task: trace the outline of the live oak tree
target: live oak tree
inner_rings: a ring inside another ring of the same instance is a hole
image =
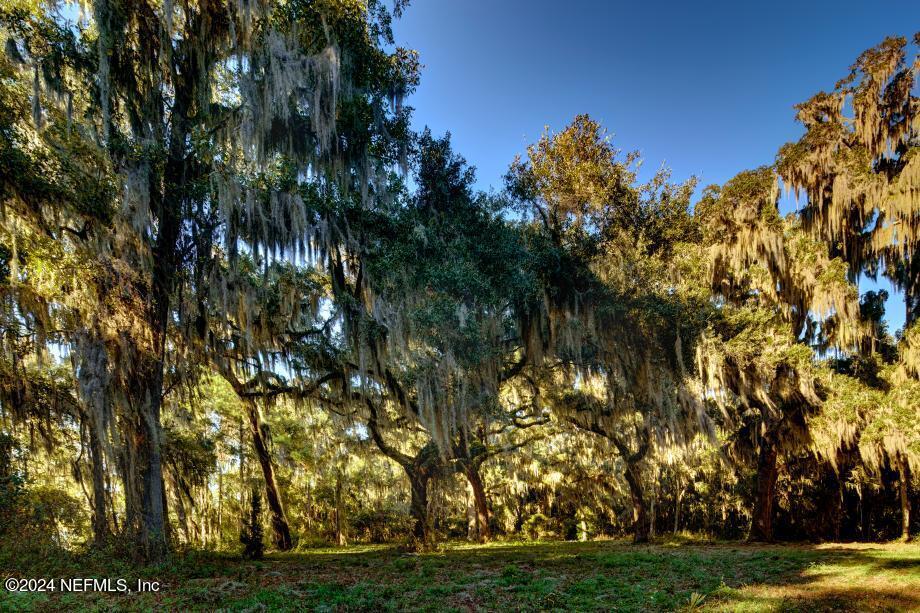
[[[734,450],[746,458],[755,453],[757,468],[756,497],[750,539],[772,541],[775,491],[780,453],[808,446],[807,418],[820,410],[824,394],[818,376],[816,360],[810,344],[819,335],[824,346],[856,349],[864,332],[860,322],[856,288],[848,281],[842,260],[829,258],[823,244],[808,239],[794,219],[781,219],[778,210],[778,193],[774,171],[767,167],[741,173],[721,188],[709,188],[697,208],[710,263],[711,287],[726,304],[713,313],[710,333],[705,335],[698,352],[704,388],[736,430]]]
[[[806,130],[802,138],[781,148],[777,162],[778,171],[788,186],[804,192],[806,199],[802,217],[806,226],[827,242],[833,256],[839,256],[847,262],[854,277],[862,273],[875,276],[881,273],[904,291],[908,327],[918,315],[918,285],[920,273],[917,262],[918,236],[918,199],[920,195],[920,165],[918,140],[920,99],[915,95],[920,59],[909,60],[907,41],[904,37],[890,37],[857,58],[848,75],[839,81],[831,92],[821,92],[797,106],[797,118]],[[920,44],[919,34],[914,36],[914,44]]]
[[[2,170],[0,193],[0,240],[3,263],[2,308],[4,356],[9,386],[4,404],[14,417],[38,408],[39,391],[47,377],[33,378],[49,368],[61,372],[48,348],[73,346],[75,381],[68,377],[56,381],[57,394],[70,399],[64,412],[58,401],[45,405],[59,416],[69,415],[81,425],[80,445],[89,458],[92,487],[93,526],[96,543],[105,543],[109,531],[107,513],[110,497],[106,490],[107,465],[112,459],[109,449],[108,393],[92,371],[106,366],[92,331],[112,275],[107,261],[97,259],[94,250],[87,245],[87,227],[110,219],[114,184],[101,149],[74,126],[73,116],[86,106],[86,97],[66,91],[66,71],[86,62],[72,33],[60,29],[50,20],[32,16],[27,5],[13,4],[0,10],[6,53],[0,60],[4,80],[0,86]],[[66,101],[64,108],[42,108],[37,92],[44,82],[51,96]]]
[[[816,453],[827,460],[838,474],[846,470],[854,472],[858,469],[866,479],[858,479],[856,484],[861,494],[866,481],[878,483],[886,466],[898,472],[898,496],[901,514],[901,537],[910,538],[911,507],[910,496],[912,468],[917,465],[916,455],[920,445],[920,430],[918,426],[918,381],[906,371],[909,358],[904,350],[898,352],[893,339],[887,333],[881,318],[884,314],[884,305],[879,303],[880,295],[869,291],[863,302],[863,312],[876,329],[875,344],[868,351],[832,361],[824,380],[829,395],[819,414],[808,422]]]
[[[854,279],[863,273],[876,278],[880,273],[904,292],[906,320],[898,379],[892,382],[899,392],[878,408],[878,420],[902,433],[907,422],[916,422],[917,410],[913,396],[918,360],[915,350],[915,322],[920,311],[920,243],[917,238],[920,219],[920,101],[916,94],[920,55],[909,58],[911,49],[905,37],[890,37],[858,56],[848,75],[836,83],[832,92],[821,92],[797,106],[797,118],[807,130],[799,141],[785,145],[778,154],[777,167],[787,186],[804,192],[806,198],[802,216],[805,226],[829,245],[830,253],[845,260]],[[900,475],[904,537],[908,534],[909,515],[908,491],[911,462],[903,441],[889,456]],[[877,440],[906,440],[899,435],[885,434]],[[920,34],[914,34],[913,43],[920,46]]]
[[[473,450],[472,425],[489,423],[503,385],[519,374],[523,364],[520,335],[516,332],[515,307],[534,290],[521,236],[498,216],[501,203],[472,191],[473,171],[451,148],[449,138],[433,138],[427,130],[417,140],[416,192],[387,216],[380,215],[354,223],[354,232],[363,232],[364,252],[353,255],[355,272],[332,277],[337,296],[346,288],[355,301],[345,305],[345,324],[354,361],[353,368],[364,379],[358,394],[365,398],[369,411],[368,427],[380,449],[404,468],[412,486],[412,512],[417,540],[427,542],[427,487],[431,479],[457,470],[458,463],[477,495],[478,513],[485,518],[488,513],[477,471],[481,458]],[[383,405],[397,410],[424,431],[426,441],[410,456],[384,440]]]
[[[624,460],[634,508],[634,538],[638,543],[649,539],[646,502],[639,467],[654,440],[678,440],[706,425],[701,405],[695,401],[683,347],[690,351],[700,328],[694,317],[686,317],[694,303],[676,291],[671,258],[681,242],[693,241],[697,231],[688,207],[694,181],[673,185],[663,168],[644,186],[636,181],[636,154],[621,156],[597,123],[582,114],[560,133],[547,133],[528,149],[527,160],[516,159],[508,175],[509,191],[534,222],[533,249],[539,259],[544,302],[522,311],[521,324],[529,359],[536,364],[558,362],[566,373],[560,382],[563,388],[575,386],[575,393],[557,393],[552,408],[579,427],[610,439]],[[594,383],[594,394],[578,391],[579,385]]]
[[[59,18],[54,5],[16,7],[31,26],[11,33],[29,49],[36,77],[33,98],[35,128],[40,129],[44,109],[55,101],[42,94],[42,85],[53,85],[55,94],[69,106],[76,90],[92,93],[80,117],[70,117],[75,129],[97,141],[118,181],[123,200],[109,224],[85,227],[100,252],[126,268],[117,308],[131,314],[132,326],[105,331],[119,347],[119,355],[111,357],[119,427],[123,445],[120,462],[125,485],[127,531],[143,557],[156,560],[166,552],[166,517],[163,501],[160,418],[171,321],[204,317],[204,305],[189,313],[177,308],[176,291],[203,292],[209,282],[207,260],[216,248],[226,249],[231,260],[240,249],[296,255],[307,243],[328,245],[326,233],[311,222],[305,197],[320,190],[351,190],[366,194],[382,166],[397,153],[387,148],[404,117],[396,100],[411,85],[412,59],[401,51],[389,56],[379,45],[389,37],[387,10],[375,3],[229,3],[213,1],[168,3],[94,1],[91,16],[76,25],[80,35],[61,51],[51,36],[72,31]],[[283,163],[298,180],[283,190],[259,190],[259,176]],[[47,71],[55,52],[70,60],[62,71]],[[48,47],[53,51],[43,56],[36,51]]]

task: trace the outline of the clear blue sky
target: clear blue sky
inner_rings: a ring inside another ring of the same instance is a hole
[[[512,159],[540,136],[544,126],[560,130],[578,113],[589,113],[610,131],[618,148],[641,151],[647,173],[666,163],[679,180],[695,174],[703,184],[722,183],[741,170],[773,162],[778,147],[802,134],[791,107],[823,89],[830,90],[861,52],[889,35],[911,36],[920,26],[920,3],[885,3],[878,0],[827,2],[709,2],[494,0],[415,0],[394,27],[397,45],[419,50],[424,68],[420,87],[409,102],[415,109],[414,127],[429,126],[436,134],[451,131],[455,149],[477,168],[478,187],[501,189],[502,177]],[[893,331],[903,324],[903,307],[895,296],[889,301],[888,316]]]

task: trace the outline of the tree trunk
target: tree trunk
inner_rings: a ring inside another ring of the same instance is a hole
[[[633,542],[637,544],[640,543],[645,543],[649,541],[649,528],[648,515],[645,503],[641,481],[641,476],[637,462],[627,462],[625,476],[629,487],[633,509]]]
[[[476,519],[477,535],[480,542],[487,542],[491,537],[489,522],[489,513],[488,502],[483,482],[481,476],[477,467],[472,464],[466,468],[465,474],[472,488],[474,496],[474,503]]]
[[[428,518],[428,477],[417,471],[407,471],[410,482],[411,489],[410,514],[413,520],[413,525],[412,534],[415,541],[422,545],[426,545],[431,541]]]
[[[125,443],[122,453],[122,476],[124,483],[125,511],[125,531],[138,559],[150,563],[163,560],[166,556],[168,549],[165,496],[162,467],[160,409],[162,386],[162,361],[137,358],[144,364],[136,370],[140,372],[129,387],[129,406],[122,417],[122,431]]]
[[[439,453],[437,445],[431,440],[421,448],[414,457],[405,454],[387,444],[378,426],[377,406],[372,402],[367,402],[371,417],[367,421],[371,436],[382,453],[395,461],[402,467],[410,482],[411,497],[410,502],[410,515],[413,521],[412,536],[415,546],[425,547],[432,541],[432,533],[429,517],[428,483],[438,469]]]
[[[148,274],[139,275],[135,290],[144,305],[138,314],[143,330],[123,334],[127,364],[123,370],[121,384],[127,401],[121,426],[125,445],[124,453],[126,514],[126,525],[139,555],[148,563],[163,560],[168,552],[168,527],[161,453],[161,405],[163,400],[166,341],[170,324],[171,305],[180,267],[179,246],[184,210],[189,196],[188,185],[196,179],[187,150],[191,130],[189,119],[199,85],[194,78],[187,78],[173,93],[168,121],[162,107],[155,104],[149,104],[150,114],[142,119],[157,127],[169,124],[168,144],[162,174],[150,169],[147,185],[152,224],[156,229],[150,252],[152,267]],[[184,55],[179,69],[184,77],[199,74],[186,63],[204,59],[197,56]],[[135,135],[142,139],[149,137],[146,126]],[[136,308],[129,299],[128,308]]]
[[[171,480],[171,486],[175,493],[176,507],[175,507],[180,526],[185,537],[186,544],[191,546],[193,539],[189,524],[189,520],[179,483],[175,476]]]
[[[94,545],[101,546],[108,540],[109,530],[106,507],[105,470],[103,456],[102,444],[98,430],[92,417],[89,421],[90,448],[93,488],[93,518],[92,522]]]
[[[834,533],[834,538],[835,542],[839,542],[841,538],[841,533],[845,510],[845,500],[844,481],[840,475],[835,474],[838,492],[835,508]]]
[[[120,380],[126,400],[121,422],[124,443],[123,456],[126,510],[126,529],[139,557],[148,563],[164,560],[168,550],[168,539],[161,448],[161,411],[166,343],[172,294],[177,279],[178,259],[177,248],[181,227],[181,209],[189,174],[186,152],[188,131],[184,120],[188,101],[177,92],[173,113],[173,130],[163,174],[163,190],[155,180],[150,182],[150,206],[156,220],[157,231],[152,250],[152,269],[148,277],[140,279],[136,291],[139,296],[149,296],[142,313],[137,313],[146,324],[144,332],[125,333],[122,340],[128,345],[125,369]]]
[[[161,406],[163,398],[164,360],[172,291],[176,282],[178,236],[180,232],[179,212],[186,175],[184,130],[179,129],[173,137],[162,180],[167,190],[161,191],[155,180],[150,183],[150,207],[155,213],[157,229],[155,242],[152,247],[152,270],[148,277],[141,276],[135,289],[137,295],[149,297],[137,317],[144,322],[143,330],[123,333],[122,341],[127,347],[121,366],[122,372],[117,380],[124,394],[125,402],[120,419],[123,443],[121,465],[124,487],[126,515],[125,529],[138,557],[148,563],[164,560],[168,550],[168,541],[165,498],[161,450]],[[181,108],[176,106],[177,115],[181,115]],[[128,308],[133,310],[134,304],[129,303]]]
[[[81,418],[86,427],[89,438],[89,451],[92,476],[92,499],[93,517],[92,522],[94,543],[98,546],[106,542],[109,535],[107,512],[106,478],[103,437],[107,422],[111,415],[111,401],[110,388],[111,380],[108,357],[105,345],[97,333],[88,329],[83,329],[74,335],[72,359],[77,378],[79,392],[82,402]]]
[[[775,498],[775,488],[778,475],[777,462],[777,451],[771,439],[764,437],[761,442],[757,470],[756,497],[754,506],[752,523],[749,540],[754,541],[772,542],[774,538],[773,531],[773,514]]]
[[[470,487],[468,487],[465,493],[465,502],[467,526],[467,540],[474,541],[478,540],[478,529],[477,525],[475,504],[473,500],[473,495]]]
[[[218,545],[219,547],[222,536],[223,510],[223,473],[221,465],[218,463],[218,492],[217,511],[216,524]]]
[[[907,541],[910,537],[910,505],[909,492],[910,470],[904,454],[898,452],[897,457],[899,476],[900,507],[901,506],[902,527],[901,538]]]
[[[239,469],[238,471],[239,483],[239,498],[238,505],[240,514],[239,519],[242,523],[246,520],[245,501],[245,493],[247,489],[247,467],[245,447],[245,427],[243,419],[241,415],[238,426],[239,443],[238,452]]]
[[[686,490],[686,487],[678,486],[679,488],[676,494],[675,501],[675,513],[673,534],[676,536],[679,530],[680,508],[682,500]]]
[[[345,529],[345,522],[343,498],[343,487],[341,475],[337,475],[335,489],[335,523],[336,541],[338,546],[343,547],[347,545],[347,539]]]
[[[106,472],[105,481],[106,479],[106,484],[105,497],[107,502],[107,506],[110,514],[111,526],[114,534],[119,534],[121,530],[120,529],[112,494],[112,490],[111,481],[108,472]]]
[[[656,535],[656,506],[658,495],[659,470],[656,466],[653,484],[653,489],[650,504],[650,510],[649,533],[651,539],[654,539]]]
[[[286,551],[292,549],[292,541],[289,527],[276,483],[273,466],[266,441],[267,425],[262,423],[260,412],[258,406],[255,401],[249,400],[245,403],[249,420],[254,449],[261,466],[264,479],[267,500],[272,520],[274,543],[279,550]]]

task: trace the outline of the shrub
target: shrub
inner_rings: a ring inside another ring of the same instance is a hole
[[[351,518],[352,534],[354,538],[363,542],[378,543],[390,542],[406,537],[411,531],[411,519],[406,513],[393,509],[381,509],[377,510],[365,510],[354,514]]]

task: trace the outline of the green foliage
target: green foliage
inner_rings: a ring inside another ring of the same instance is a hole
[[[378,510],[364,510],[352,515],[350,519],[350,535],[359,542],[374,543],[385,543],[397,541],[407,537],[411,529],[411,519],[407,514],[397,509],[382,509]]]
[[[881,292],[857,297],[856,276],[884,274],[908,291],[908,312],[916,311],[917,148],[907,127],[917,102],[902,39],[890,39],[859,57],[849,77],[797,108],[806,135],[782,149],[776,164],[741,173],[692,202],[696,181],[675,182],[665,168],[640,184],[638,155],[617,150],[603,126],[584,114],[558,133],[547,131],[510,168],[503,193],[477,193],[474,170],[445,137],[412,133],[404,97],[419,84],[419,56],[393,45],[392,22],[406,2],[335,0],[246,3],[96,1],[77,28],[66,25],[56,4],[16,0],[0,11],[0,292],[0,527],[5,561],[31,546],[63,555],[90,542],[90,510],[95,542],[145,547],[167,535],[178,549],[236,550],[238,537],[248,560],[263,557],[263,484],[272,527],[289,526],[302,551],[346,534],[353,543],[399,542],[422,524],[431,537],[561,538],[615,537],[627,532],[643,503],[655,522],[719,537],[739,537],[762,508],[762,478],[776,482],[780,536],[826,537],[826,516],[853,527],[871,498],[877,511],[859,537],[882,536],[911,505],[896,506],[892,488],[916,496],[910,472],[920,466],[918,325],[906,327],[897,343],[886,327]],[[676,588],[653,584],[656,572],[721,572],[737,560],[616,551],[596,555],[597,566],[624,572],[544,575],[513,555],[476,582],[449,579],[438,557],[387,564],[410,579],[411,597],[450,599],[458,608],[509,604],[495,587],[530,608],[597,607],[599,596],[634,609],[711,605],[715,574]],[[188,595],[194,604],[282,608],[303,595],[329,606],[367,608],[403,605],[403,594],[361,581],[244,587],[242,571],[234,595]],[[779,216],[777,175],[808,193],[805,215]],[[171,525],[147,526],[162,501]],[[774,476],[755,467],[776,450]],[[367,558],[336,562],[368,568]],[[189,604],[180,593],[165,606]],[[789,519],[809,517],[807,530]]]

